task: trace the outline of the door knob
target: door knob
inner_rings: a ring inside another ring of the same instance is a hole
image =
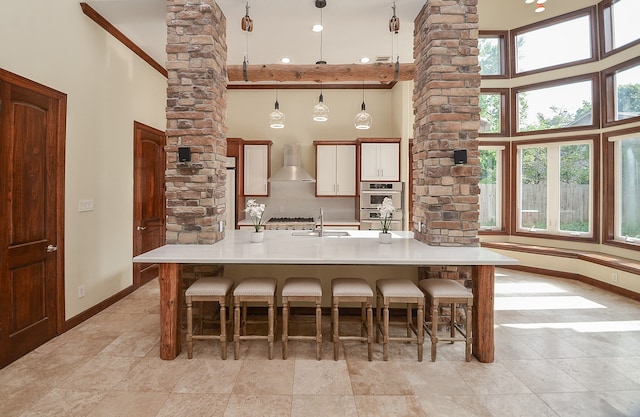
[[[57,251],[57,246],[51,245],[51,244],[47,246],[47,251],[48,253]]]
[[[137,229],[139,231],[145,230],[147,228],[143,226],[138,226]]]

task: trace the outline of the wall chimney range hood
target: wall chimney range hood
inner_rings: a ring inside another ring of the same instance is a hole
[[[315,182],[316,180],[307,172],[302,167],[300,161],[300,146],[297,144],[286,144],[284,147],[284,166],[269,178],[269,182]]]

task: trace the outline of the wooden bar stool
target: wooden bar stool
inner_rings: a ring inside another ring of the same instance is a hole
[[[226,306],[230,307],[231,295],[231,290],[233,286],[233,280],[229,278],[215,277],[210,277],[206,278],[202,278],[193,283],[185,292],[185,298],[187,309],[187,333],[186,337],[188,358],[191,359],[193,355],[193,339],[215,339],[220,340],[221,356],[223,360],[226,359],[227,325],[226,316],[227,315]],[[218,302],[220,309],[219,313],[220,319],[220,335],[206,335],[202,334],[203,320],[203,311],[200,312],[200,335],[193,335],[193,312],[192,305],[194,301],[197,302]]]
[[[283,330],[282,337],[283,359],[287,359],[288,351],[288,340],[316,340],[316,357],[320,361],[321,353],[322,334],[321,325],[322,315],[321,311],[322,295],[322,290],[320,280],[316,278],[294,277],[287,279],[282,289],[282,310]],[[294,335],[290,336],[288,326],[289,322],[290,302],[314,302],[316,307],[315,312],[315,335]]]
[[[377,305],[376,304],[377,322],[376,341],[379,342],[379,331],[383,337],[383,359],[388,361],[388,345],[389,341],[416,341],[418,350],[418,361],[422,361],[423,353],[424,331],[423,325],[424,317],[424,295],[416,285],[415,283],[407,279],[381,279],[376,281]],[[407,337],[391,337],[389,334],[389,305],[392,303],[399,303],[406,304],[406,317]],[[412,305],[417,304],[417,315],[416,324],[414,325],[412,317]],[[381,308],[382,310],[382,323],[381,320]]]
[[[273,351],[275,320],[275,303],[277,282],[275,278],[269,277],[249,277],[241,281],[233,291],[234,303],[234,358],[239,360],[239,349],[241,340],[267,339],[268,343],[268,353],[269,359],[273,359]],[[246,335],[246,324],[255,322],[247,320],[247,302],[263,302],[267,304],[268,312],[268,330],[267,335]],[[241,314],[240,307],[242,307],[242,316]]]
[[[429,329],[429,323],[425,321],[425,329],[431,338],[431,360],[435,362],[437,345],[438,341],[449,341],[453,343],[456,341],[466,341],[466,347],[465,359],[468,363],[471,357],[472,341],[472,316],[473,296],[472,292],[456,281],[448,279],[426,279],[419,282],[420,287],[430,300],[431,308],[431,329]],[[438,337],[439,304],[451,304],[450,333],[450,338]],[[466,304],[466,320],[465,329],[456,323],[456,304]],[[456,331],[462,335],[462,338],[456,338]]]
[[[334,349],[334,360],[338,360],[339,352],[339,344],[340,340],[358,340],[368,343],[368,360],[372,361],[373,325],[373,314],[372,310],[373,300],[373,292],[370,286],[364,279],[358,278],[334,278],[331,283],[332,289],[332,338]],[[339,305],[340,301],[361,303],[361,315],[360,322],[361,336],[340,336],[339,325]]]

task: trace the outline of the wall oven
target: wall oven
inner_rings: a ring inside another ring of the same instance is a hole
[[[390,198],[396,210],[393,214],[390,226],[390,230],[402,230],[403,206],[403,182],[361,182],[360,187],[360,230],[381,230],[379,207],[386,196]]]
[[[402,209],[402,204],[403,182],[360,182],[360,209],[377,209],[384,199],[386,197],[390,197],[395,208]]]

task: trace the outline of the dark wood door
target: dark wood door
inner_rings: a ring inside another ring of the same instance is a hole
[[[64,168],[64,108],[65,96],[36,84],[32,85],[5,72],[0,72],[0,311],[0,367],[13,361],[57,335],[64,310],[59,297],[62,286],[62,231]]]
[[[134,256],[164,245],[165,241],[165,154],[164,150],[165,138],[165,133],[135,121],[134,126],[134,223],[133,227],[134,245]],[[158,276],[158,264],[140,264],[134,263],[134,286],[138,287]]]

